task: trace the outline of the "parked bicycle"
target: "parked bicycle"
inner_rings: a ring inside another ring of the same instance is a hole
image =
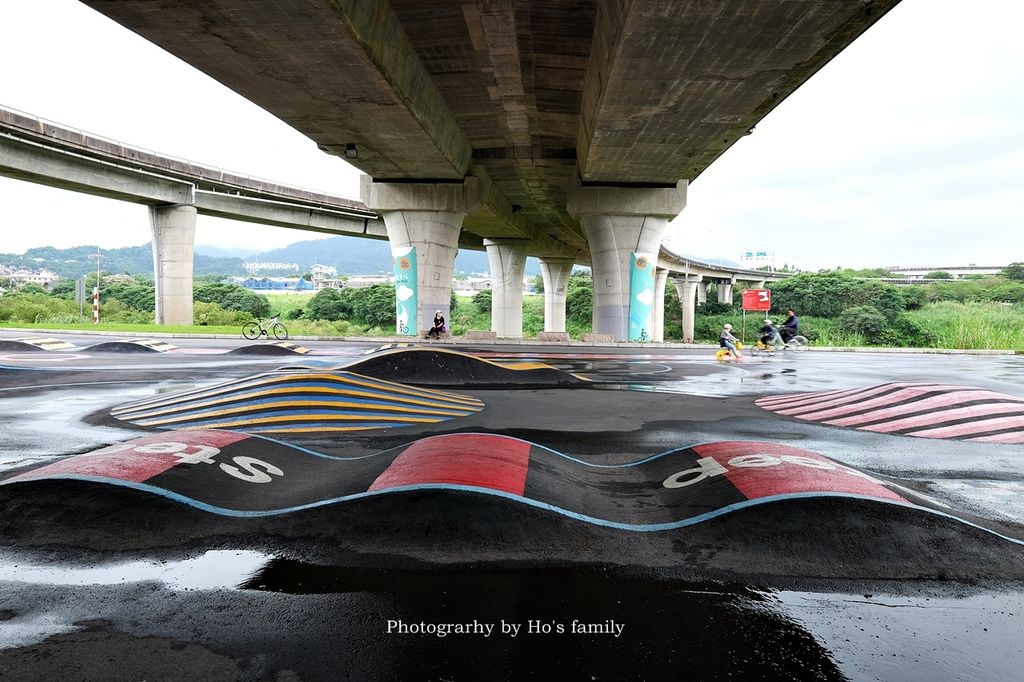
[[[277,340],[286,340],[288,337],[288,332],[285,326],[279,322],[279,314],[265,320],[260,318],[247,322],[242,328],[242,333],[245,338],[250,340],[254,340],[264,337],[269,337],[271,333]]]

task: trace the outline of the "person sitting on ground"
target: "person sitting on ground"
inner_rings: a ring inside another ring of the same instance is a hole
[[[777,345],[781,345],[784,343],[782,340],[778,330],[770,319],[766,319],[763,325],[759,331],[760,339],[762,343],[772,349]]]
[[[434,317],[433,326],[427,333],[428,338],[433,337],[440,339],[442,334],[446,332],[445,320],[441,310],[437,310]]]
[[[736,345],[739,341],[736,337],[731,334],[732,327],[731,324],[725,324],[722,332],[720,336],[720,347],[728,349],[731,356],[737,359],[741,357]]]
[[[782,340],[787,343],[799,333],[799,319],[796,315],[794,310],[788,308],[787,313],[787,318],[782,325],[780,332]]]

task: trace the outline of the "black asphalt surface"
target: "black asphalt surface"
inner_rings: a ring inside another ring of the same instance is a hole
[[[450,344],[408,353],[397,347],[370,355],[373,345],[291,340],[309,353],[240,355],[227,352],[248,345],[240,339],[167,339],[178,347],[164,352],[98,353],[89,346],[112,340],[67,335],[74,347],[55,351],[0,348],[0,478],[0,504],[0,677],[15,679],[744,679],[1001,679],[1024,663],[1024,446],[864,431],[787,417],[754,404],[766,396],[856,389],[894,382],[943,382],[1024,399],[1024,357],[839,353],[784,354],[719,365],[709,349],[462,346],[474,359],[452,354]],[[138,438],[157,453],[174,431],[119,419],[110,413],[135,402],[167,415],[252,417],[209,463],[178,463],[126,485],[110,479],[125,470],[120,458]],[[384,392],[399,418],[415,409],[443,413],[443,421],[399,421],[363,430],[286,430],[297,423],[351,425],[368,402],[377,411]],[[365,376],[370,383],[350,389],[314,383],[274,404],[252,376]],[[894,642],[847,625],[866,610],[879,616]],[[941,635],[891,604],[895,601],[947,622]],[[484,406],[453,417],[429,402],[457,399]],[[459,439],[482,438],[469,465],[458,453]],[[510,369],[514,362],[542,362],[556,369]],[[632,528],[683,521],[688,525],[656,530]],[[187,392],[201,399],[179,408],[177,395]],[[261,514],[231,516],[202,505]],[[729,453],[712,462],[712,451],[722,443]],[[224,477],[223,461],[244,477]],[[0,342],[30,336],[3,331]],[[82,477],[86,464],[103,475]],[[114,468],[95,469],[105,456]],[[942,645],[955,632],[958,647]],[[813,602],[814,618],[800,615]]]

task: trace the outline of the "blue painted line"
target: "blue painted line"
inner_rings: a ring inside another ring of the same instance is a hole
[[[656,532],[674,530],[696,525],[747,508],[796,499],[841,498],[860,500],[910,509],[938,516],[982,531],[1014,544],[1024,546],[1024,540],[1013,538],[947,513],[906,502],[901,502],[848,493],[792,493],[767,497],[736,503],[680,521],[655,524],[629,524],[593,517],[532,499],[493,489],[451,484],[419,484],[353,494],[275,510],[257,511],[243,511],[214,506],[162,488],[145,484],[93,476],[64,475],[45,477],[49,479],[76,480],[116,485],[154,494],[209,513],[238,518],[257,518],[275,516],[320,508],[336,504],[384,495],[420,491],[453,491],[477,493],[506,499],[602,527],[637,532]]]

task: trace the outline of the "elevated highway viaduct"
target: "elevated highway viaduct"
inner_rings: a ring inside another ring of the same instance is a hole
[[[0,108],[0,175],[55,187],[150,206],[158,323],[190,324],[192,320],[192,292],[195,218],[197,214],[302,230],[386,240],[384,221],[358,201],[305,190],[197,164],[92,135],[16,111]],[[761,271],[748,271],[677,255],[662,246],[657,263],[655,308],[649,338],[653,341],[663,340],[663,308],[661,296],[670,275],[681,295],[684,336],[692,340],[694,306],[706,300],[708,284],[717,282],[719,301],[732,301],[731,287],[738,279],[762,284],[778,277]],[[545,282],[545,327],[547,332],[564,333],[567,280],[574,258],[541,260]],[[504,310],[495,305],[492,311],[492,328],[497,331],[505,321],[504,336],[522,336],[521,316],[516,327],[507,325],[508,304]],[[459,248],[484,249],[482,238],[464,229],[460,234]],[[501,272],[500,248],[489,244],[488,251],[499,258],[496,267]]]
[[[382,217],[395,256],[410,281],[397,285],[409,304],[408,334],[428,327],[435,309],[447,311],[453,261],[462,231],[482,238],[490,253],[499,335],[515,335],[519,326],[519,284],[526,255],[561,261],[590,262],[595,276],[594,331],[628,340],[653,327],[652,307],[629,293],[648,289],[666,224],[684,208],[688,184],[800,85],[899,2],[895,0],[307,0],[285,3],[268,0],[83,0],[87,4],[230,87],[314,140],[326,152],[342,156],[364,172],[361,200]]]

